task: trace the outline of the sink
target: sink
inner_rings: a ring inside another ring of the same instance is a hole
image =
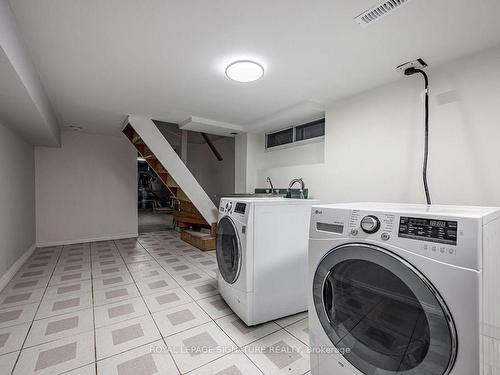
[[[281,194],[261,193],[232,193],[230,194],[225,194],[220,196],[223,197],[233,197],[252,198],[280,198],[284,197],[285,194]]]
[[[280,193],[270,193],[270,188],[256,188],[254,193],[233,193],[218,195],[218,198],[227,197],[255,198],[285,198],[287,193],[287,188],[274,189]],[[300,199],[300,189],[291,189],[291,199]],[[303,192],[306,200],[308,197],[308,189],[306,188]]]

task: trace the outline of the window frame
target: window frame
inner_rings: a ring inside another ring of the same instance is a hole
[[[268,151],[277,150],[297,146],[310,143],[322,142],[325,137],[325,127],[326,123],[325,118],[321,118],[306,123],[294,126],[291,126],[274,131],[265,134],[265,150]],[[297,128],[305,128],[309,126],[317,125],[319,123],[323,123],[323,135],[304,139],[297,140]],[[269,136],[282,132],[289,130],[292,129],[293,133],[291,142],[285,143],[278,145],[273,146],[269,146]]]

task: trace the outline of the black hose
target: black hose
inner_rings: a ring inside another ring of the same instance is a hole
[[[429,135],[429,95],[428,91],[429,83],[427,74],[423,70],[414,68],[410,68],[405,71],[405,75],[411,75],[417,73],[423,74],[425,85],[425,131],[424,152],[424,156],[422,176],[424,188],[427,204],[430,205],[431,203],[431,199],[429,189],[428,187],[427,174],[428,157],[429,149],[428,141]]]

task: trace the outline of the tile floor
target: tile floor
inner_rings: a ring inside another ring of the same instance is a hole
[[[177,232],[164,231],[141,234],[139,238],[51,247],[37,249],[12,280],[0,294],[0,374],[68,374],[79,375],[98,374],[137,375],[167,374],[220,375],[253,374],[304,374],[309,372],[307,314],[303,313],[249,328],[235,316],[219,295],[217,289],[217,266],[214,252],[202,252],[181,241]]]

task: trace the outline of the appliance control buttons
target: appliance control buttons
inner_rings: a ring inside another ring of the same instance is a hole
[[[366,216],[362,219],[360,224],[363,231],[369,234],[371,234],[377,232],[380,227],[380,222],[378,218],[376,216],[372,215],[367,215],[369,216]]]
[[[353,236],[357,236],[358,234],[358,230],[354,228],[352,230],[351,228],[350,234]]]
[[[390,238],[390,234],[385,232],[381,234],[381,239],[385,241],[389,240]]]

